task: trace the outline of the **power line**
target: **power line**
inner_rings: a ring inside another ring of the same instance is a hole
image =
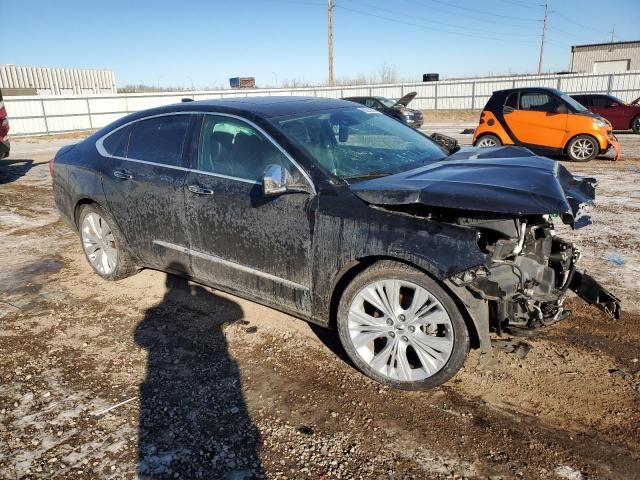
[[[512,38],[513,36],[526,37],[538,37],[538,34],[529,34],[510,32],[501,32],[489,31],[484,29],[462,26],[458,24],[449,23],[425,18],[412,15],[410,19],[437,25],[467,31],[471,30],[489,34],[495,34],[507,36],[508,38]],[[373,7],[367,4],[357,0],[347,0],[347,1],[375,10],[389,13],[406,18],[406,12],[400,12],[380,7]]]
[[[505,38],[490,37],[451,31],[427,26],[411,22],[409,22],[367,12],[342,5],[334,5],[334,9],[338,8],[360,14],[389,21],[412,26],[431,31],[436,31],[453,35],[488,40],[505,42]],[[516,42],[533,43],[535,40],[514,39],[510,39],[511,42]]]
[[[489,13],[485,11],[473,9],[472,8],[464,7],[441,0],[429,0],[429,1],[465,11],[472,12],[483,15],[488,16],[520,21],[535,21],[537,20],[525,19],[518,17],[504,15],[493,13]]]
[[[536,5],[524,3],[513,0],[499,0],[505,3],[525,8],[535,9],[538,10],[540,6],[541,5]]]
[[[560,12],[553,10],[552,13],[561,17],[567,21],[592,32],[599,30],[596,28],[587,26],[576,21],[568,16],[565,15]]]
[[[401,0],[407,3],[428,8],[431,10],[438,11],[448,15],[456,17],[456,19],[460,18],[464,18],[471,19],[477,22],[478,20],[477,15],[468,15],[459,12],[453,11],[439,7],[430,5],[426,5],[425,3],[414,0]],[[512,22],[508,22],[497,20],[492,16],[491,19],[483,20],[483,24],[491,24],[503,26],[506,25],[514,26]]]

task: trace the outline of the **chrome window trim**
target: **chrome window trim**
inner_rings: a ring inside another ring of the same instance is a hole
[[[257,130],[283,154],[302,175],[310,187],[314,196],[317,192],[315,186],[307,172],[294,160],[288,152],[266,132],[259,126],[247,119],[237,115],[219,112],[203,111],[180,111],[176,112],[170,112],[142,117],[128,122],[109,132],[97,140],[95,144],[96,148],[102,157],[111,158],[138,163],[178,170],[233,180],[255,185],[261,185],[261,181],[252,180],[236,177],[184,167],[164,164],[148,161],[117,156],[111,154],[106,151],[103,144],[104,140],[118,131],[135,123],[142,121],[165,116],[178,115],[215,115],[233,118],[246,123]]]
[[[192,256],[197,257],[248,273],[291,287],[295,289],[309,291],[308,287],[286,279],[231,261],[222,258],[217,256],[205,253],[172,243],[159,240],[153,240],[154,244]]]

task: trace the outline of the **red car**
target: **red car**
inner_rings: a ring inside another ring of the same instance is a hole
[[[613,96],[601,94],[581,94],[579,95],[572,95],[573,98],[593,112],[607,119],[612,125],[615,130],[626,130],[631,129],[635,133],[640,133],[640,97],[628,104]]]
[[[6,109],[5,110],[2,94],[0,90],[0,159],[7,157],[9,154],[10,149],[10,145],[9,141],[7,137],[9,129],[9,126]]]

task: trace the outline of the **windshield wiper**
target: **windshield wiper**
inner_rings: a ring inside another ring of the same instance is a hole
[[[343,178],[347,180],[360,180],[364,179],[375,178],[391,175],[391,173],[387,172],[377,171],[373,171],[366,174],[349,176]]]

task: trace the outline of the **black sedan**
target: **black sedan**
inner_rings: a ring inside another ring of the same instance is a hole
[[[421,127],[423,123],[423,116],[421,111],[408,108],[408,104],[416,97],[417,92],[412,92],[395,101],[379,96],[365,96],[347,97],[343,99],[367,106],[417,129]]]
[[[491,149],[466,148],[450,156],[430,138],[372,109],[341,100],[269,97],[183,103],[135,113],[111,124],[80,143],[60,149],[52,164],[55,201],[63,218],[78,232],[85,255],[96,273],[108,281],[121,279],[147,267],[182,275],[324,326],[334,327],[354,364],[371,378],[399,388],[424,390],[447,381],[462,367],[470,347],[490,353],[489,330],[523,330],[552,324],[569,314],[562,306],[563,293],[570,288],[614,317],[619,315],[619,301],[590,277],[575,269],[578,253],[573,244],[554,236],[551,213],[576,226],[586,223],[580,208],[593,199],[594,179],[573,177],[560,165],[518,147]]]

